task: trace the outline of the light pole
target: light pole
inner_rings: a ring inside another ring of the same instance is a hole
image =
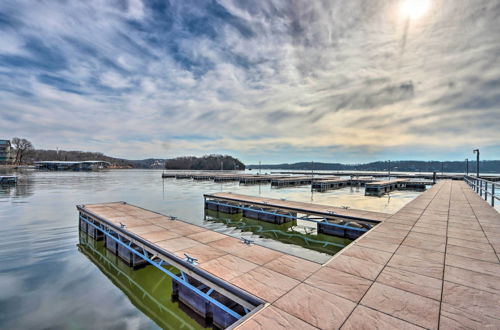
[[[476,162],[476,171],[477,169],[476,178],[476,192],[480,194],[481,197],[482,193],[482,188],[480,185],[481,182],[479,180],[479,168],[480,154],[479,149],[474,149],[473,152],[474,154],[475,152],[477,157]]]
[[[480,158],[480,153],[479,149],[474,149],[473,152],[476,153],[477,158],[476,161],[477,178],[479,178],[479,174],[480,172],[479,168],[480,164],[479,166]]]

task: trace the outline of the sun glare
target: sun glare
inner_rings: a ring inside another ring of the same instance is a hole
[[[430,6],[430,0],[402,0],[401,2],[400,9],[401,15],[406,18],[413,19],[417,19],[423,16],[428,10]]]

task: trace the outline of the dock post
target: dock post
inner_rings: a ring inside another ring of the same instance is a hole
[[[488,184],[485,180],[485,191],[484,198],[487,202],[488,190]]]
[[[482,185],[482,181],[479,181],[479,194],[481,198],[482,196],[483,191],[482,187],[483,189]]]
[[[494,207],[495,199],[495,183],[492,183],[491,199],[491,203],[492,207]]]

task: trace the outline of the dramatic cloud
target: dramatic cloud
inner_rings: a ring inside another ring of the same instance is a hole
[[[36,147],[93,150],[127,158],[161,157],[218,152],[232,153],[247,162],[308,160],[361,161],[383,158],[425,159],[430,157],[445,159],[467,157],[473,147],[481,147],[486,158],[500,158],[500,39],[497,32],[500,25],[500,5],[497,1],[431,0],[428,10],[418,17],[401,11],[401,1],[371,0],[331,1],[165,1],[120,0],[56,1],[3,0],[0,4],[0,137],[24,136],[31,139]]]

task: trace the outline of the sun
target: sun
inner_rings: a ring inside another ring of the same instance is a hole
[[[417,19],[423,16],[428,10],[430,6],[430,0],[402,0],[400,6],[400,12],[403,17],[410,19]]]

